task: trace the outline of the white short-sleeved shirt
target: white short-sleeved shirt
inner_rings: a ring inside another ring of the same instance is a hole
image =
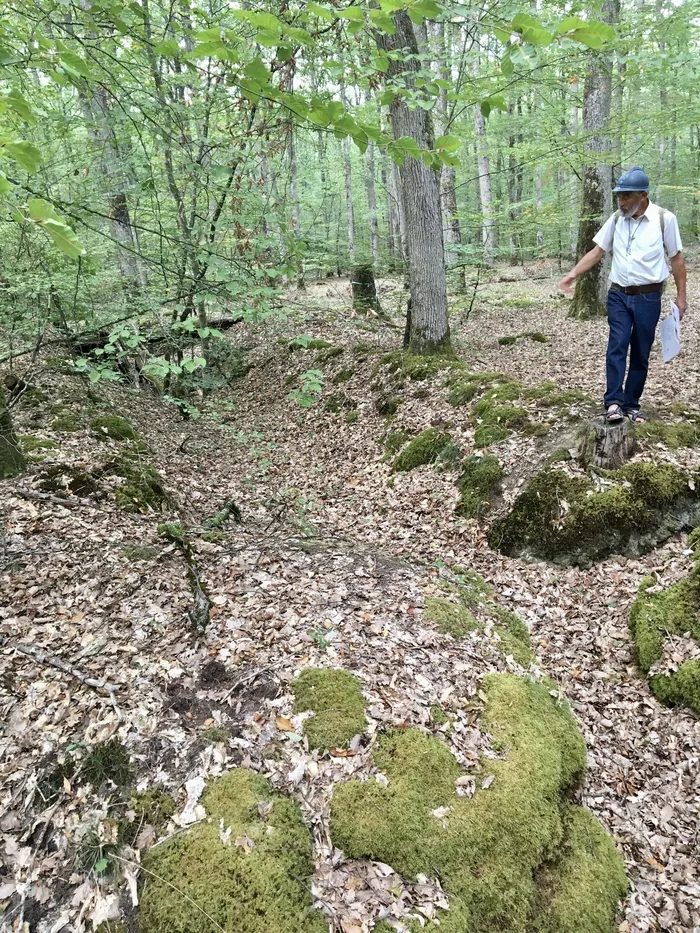
[[[609,218],[594,238],[594,243],[607,252],[613,247],[610,281],[619,285],[628,286],[665,282],[670,272],[664,253],[664,245],[670,259],[683,249],[676,215],[666,209],[664,213],[664,224],[663,243],[658,206],[650,202],[641,218],[626,218],[621,214],[615,222],[615,213]]]

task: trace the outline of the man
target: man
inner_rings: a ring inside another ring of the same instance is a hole
[[[677,293],[676,302],[682,319],[687,308],[686,291],[686,271],[677,219],[674,214],[649,202],[649,180],[642,168],[634,167],[623,174],[614,190],[620,208],[607,221],[594,238],[595,245],[560,282],[560,289],[571,295],[574,280],[598,263],[608,250],[612,249],[611,283],[607,298],[609,333],[606,361],[607,390],[604,397],[605,417],[609,423],[621,422],[626,415],[633,422],[647,422],[647,417],[639,408],[647,374],[649,357],[661,311],[661,297],[669,272],[664,252],[668,255]],[[629,372],[624,380],[629,350]]]

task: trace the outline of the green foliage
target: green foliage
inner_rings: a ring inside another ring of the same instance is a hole
[[[326,668],[306,669],[292,684],[295,700],[295,708],[297,712],[313,711],[315,716],[305,721],[304,730],[311,748],[327,749],[346,746],[353,736],[366,730],[365,705],[359,680],[347,671]]]
[[[440,913],[440,930],[453,933],[493,933],[506,929],[520,933],[541,928],[558,909],[557,894],[573,890],[572,858],[574,853],[592,874],[581,872],[576,904],[581,918],[604,910],[609,924],[598,929],[611,933],[615,906],[625,887],[620,857],[595,834],[596,850],[607,855],[605,878],[589,864],[573,832],[567,796],[580,780],[585,768],[585,746],[569,710],[550,695],[551,683],[536,683],[509,675],[491,675],[482,682],[488,698],[480,726],[492,734],[494,747],[506,754],[501,760],[484,760],[473,798],[458,797],[454,784],[463,772],[442,741],[414,729],[396,730],[381,736],[374,749],[374,765],[388,780],[388,786],[355,780],[335,786],[331,809],[331,832],[334,843],[350,857],[383,860],[410,880],[418,874],[438,875],[450,899],[450,911]],[[540,872],[553,864],[554,883],[540,889]],[[554,859],[562,857],[558,871]]]
[[[658,421],[652,421],[634,426],[634,431],[635,436],[664,444],[670,449],[674,450],[685,447],[691,448],[700,445],[700,424],[696,421],[662,422]]]
[[[511,432],[506,428],[500,425],[484,424],[478,426],[474,433],[474,448],[481,449],[500,442],[508,438]]]
[[[299,387],[289,392],[287,396],[302,407],[310,407],[320,398],[323,389],[324,373],[320,370],[307,370],[299,375],[298,379],[299,383]]]
[[[97,787],[107,779],[118,786],[126,784],[131,778],[133,771],[128,752],[123,744],[118,739],[112,739],[106,743],[99,743],[92,747],[82,762],[80,773],[81,779],[92,784]]]
[[[137,924],[138,933],[213,933],[221,927],[228,933],[325,933],[327,926],[321,914],[313,910],[309,886],[313,868],[310,835],[301,818],[298,806],[288,799],[272,792],[264,778],[242,769],[235,769],[209,785],[201,799],[209,818],[147,853],[143,861],[146,872]]]
[[[466,371],[465,364],[450,354],[427,356],[416,355],[407,351],[395,350],[384,355],[381,359],[381,365],[386,366],[390,372],[401,375],[413,381],[420,381],[434,376],[438,373],[447,370],[454,372]]]

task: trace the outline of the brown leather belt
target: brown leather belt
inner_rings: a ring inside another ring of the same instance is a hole
[[[622,286],[612,282],[610,288],[613,290],[620,291],[628,295],[646,294],[663,291],[664,285],[666,283],[652,283],[643,285],[627,286]]]

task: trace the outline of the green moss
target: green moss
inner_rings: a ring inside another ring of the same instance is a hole
[[[131,777],[133,770],[128,753],[124,745],[115,738],[108,742],[96,744],[87,754],[83,761],[80,773],[83,780],[97,786],[106,780],[110,780],[118,786],[125,784]]]
[[[136,562],[150,560],[157,556],[159,552],[156,548],[137,545],[128,545],[123,548],[123,554],[129,561]]]
[[[147,513],[154,511],[159,511],[167,500],[167,495],[163,486],[161,477],[155,469],[141,457],[138,451],[130,450],[109,465],[108,470],[124,479],[125,483],[115,491],[115,500],[118,507],[127,512]]]
[[[391,372],[400,373],[405,377],[413,381],[423,380],[433,376],[442,371],[448,369],[454,372],[467,370],[465,364],[451,354],[422,356],[401,350],[395,350],[384,355],[381,359],[381,364],[387,366]]]
[[[477,393],[479,388],[477,382],[466,382],[464,383],[458,383],[453,387],[448,396],[448,402],[455,407],[462,406],[471,402]]]
[[[115,440],[137,440],[137,435],[132,425],[126,420],[120,417],[112,415],[102,415],[92,420],[91,427],[96,437],[103,440],[107,438]]]
[[[202,742],[208,745],[228,742],[227,741],[231,738],[231,729],[224,727],[209,727],[200,733],[200,738]]]
[[[687,634],[700,645],[700,565],[696,563],[687,577],[659,592],[650,593],[649,589],[656,583],[653,577],[645,578],[640,586],[639,594],[631,609],[630,624],[636,662],[643,673],[648,676],[653,665],[662,658],[666,639]],[[651,677],[650,681],[652,690],[659,700],[668,704],[686,705],[700,714],[700,663],[696,660],[686,660],[674,671],[669,670]]]
[[[497,457],[487,455],[482,457],[470,456],[464,462],[461,474],[457,483],[460,494],[460,498],[456,508],[457,513],[469,518],[477,518],[488,508],[492,496],[504,474]]]
[[[328,350],[335,347],[331,343],[325,340],[321,339],[301,337],[293,340],[289,342],[288,347],[290,352],[301,350]]]
[[[689,476],[672,466],[647,463],[632,463],[605,476],[613,484],[598,492],[588,477],[573,477],[561,471],[549,468],[536,475],[516,500],[510,513],[493,524],[487,534],[491,547],[511,556],[522,554],[568,563],[586,563],[613,553],[625,553],[628,546],[638,553],[645,540],[657,542],[685,525],[684,512],[697,496],[688,486]],[[679,510],[677,519],[672,512],[674,508]]]
[[[373,780],[336,785],[331,804],[331,835],[334,843],[352,858],[374,858],[387,863],[410,879],[418,874],[437,875],[450,898],[450,910],[440,914],[440,933],[530,933],[529,921],[539,896],[537,883],[540,870],[557,855],[565,835],[566,797],[579,782],[585,766],[585,747],[569,709],[550,695],[551,682],[536,683],[510,675],[490,675],[482,682],[488,700],[479,726],[492,734],[492,745],[506,754],[501,760],[484,759],[473,799],[457,796],[454,783],[463,772],[442,741],[413,729],[397,730],[380,737],[375,747],[374,764],[389,779],[386,787]],[[583,908],[598,897],[598,890],[586,890],[581,895]],[[439,818],[431,811],[440,807],[451,808]],[[494,780],[485,790],[480,786],[486,776]]]
[[[316,358],[315,362],[319,364],[323,364],[333,359],[338,357],[344,353],[344,348],[337,346],[330,346],[329,348],[319,354]]]
[[[359,411],[355,409],[347,412],[346,417],[346,423],[351,424],[356,423],[359,419]]]
[[[212,933],[222,927],[227,933],[326,933],[328,927],[321,914],[313,910],[309,887],[313,868],[310,837],[297,806],[290,800],[271,792],[264,778],[241,769],[235,769],[209,786],[201,800],[209,819],[147,853],[143,861],[146,872],[137,924],[138,933]],[[221,841],[220,834],[228,835],[228,844]],[[272,803],[265,817],[266,808],[258,805]]]
[[[700,526],[698,526],[689,534],[687,542],[687,546],[697,554],[700,543]]]
[[[177,810],[174,798],[160,787],[156,786],[144,792],[134,792],[129,795],[126,804],[127,814],[119,822],[118,837],[121,844],[132,845],[145,825],[151,825],[157,833],[161,833]]]
[[[220,544],[226,540],[226,535],[223,531],[211,530],[200,535],[200,539],[203,541],[214,544]]]
[[[402,402],[402,398],[395,396],[380,396],[375,402],[375,409],[381,416],[389,417],[393,416]]]
[[[364,712],[365,704],[358,679],[346,671],[325,668],[304,670],[292,685],[295,698],[295,711],[300,712],[311,710],[315,715],[304,723],[304,731],[308,738],[310,747],[325,749],[345,746],[355,735],[364,731],[367,725]]]
[[[545,870],[539,881],[543,891],[542,903],[530,928],[533,933],[612,933],[615,929],[615,916],[619,901],[627,894],[628,886],[623,862],[610,837],[595,818],[581,807],[568,807],[564,814],[565,840],[558,862]]]
[[[478,419],[482,424],[499,425],[508,428],[523,422],[528,414],[523,407],[497,404],[495,399],[489,394],[474,405],[472,409],[473,417]]]
[[[39,450],[46,450],[55,449],[59,446],[55,442],[30,435],[26,435],[21,437],[20,438],[20,444],[23,451],[27,453]]]
[[[384,448],[389,453],[395,453],[411,438],[411,434],[408,431],[401,429],[391,431],[385,436],[384,443]]]
[[[498,403],[511,401],[520,398],[524,392],[524,387],[521,383],[513,381],[506,381],[495,387],[490,389],[484,394],[483,398],[475,407],[475,413],[479,414],[486,411]]]
[[[450,717],[445,712],[441,706],[435,705],[430,707],[430,718],[433,725],[440,727],[450,722]]]
[[[528,338],[532,341],[539,343],[547,344],[551,342],[550,339],[540,332],[526,332],[521,335]]]
[[[125,923],[113,921],[104,921],[95,931],[95,933],[129,933],[129,928]]]
[[[38,475],[38,485],[41,490],[49,493],[70,494],[80,497],[92,495],[98,492],[100,488],[99,484],[94,475],[89,472],[62,465],[58,464],[44,468]]]
[[[635,426],[634,433],[636,437],[645,438],[657,442],[661,442],[671,449],[696,447],[700,442],[700,424],[688,421],[681,422],[649,422]]]
[[[332,380],[333,384],[341,384],[346,382],[350,380],[355,375],[355,371],[351,369],[342,369]]]
[[[463,637],[471,631],[480,627],[478,621],[467,607],[439,597],[433,597],[425,599],[425,619],[435,624],[436,628],[443,634],[449,634],[456,638]]]
[[[538,396],[532,396],[538,399],[540,406],[559,409],[565,412],[577,405],[593,406],[595,404],[591,398],[583,393],[576,390],[565,390],[560,392],[556,391],[551,391]]]
[[[509,437],[511,433],[508,429],[499,425],[483,424],[478,427],[474,433],[474,447],[477,449],[482,449],[491,445],[502,441]]]
[[[498,338],[498,344],[502,346],[509,346],[515,344],[518,338],[517,336],[509,335],[507,336],[503,336]]]
[[[429,428],[410,441],[406,447],[395,459],[392,464],[392,471],[397,472],[406,472],[423,465],[436,462],[441,453],[451,441],[450,435],[440,432],[433,428]]]
[[[82,422],[78,416],[68,411],[55,415],[50,425],[51,429],[58,432],[65,433],[76,432],[82,429]]]

